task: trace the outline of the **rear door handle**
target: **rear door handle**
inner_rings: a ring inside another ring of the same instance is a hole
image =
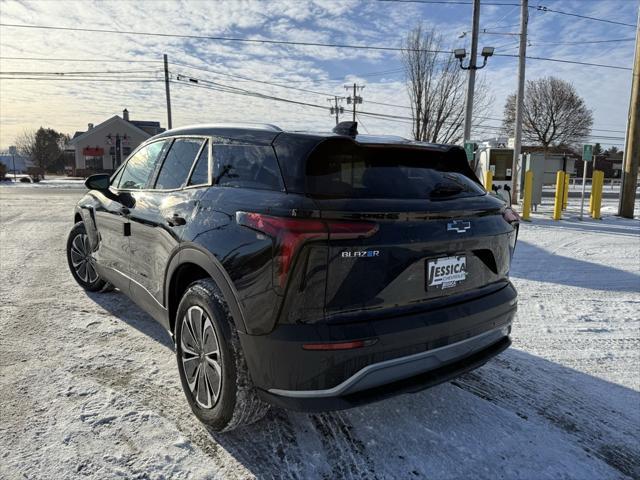
[[[167,222],[170,227],[185,225],[186,224],[186,220],[182,217],[175,213],[171,216],[164,217]]]

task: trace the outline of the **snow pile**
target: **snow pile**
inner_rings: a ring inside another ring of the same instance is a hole
[[[426,478],[615,479],[640,477],[640,222],[609,217],[602,221],[574,221],[575,203],[564,222],[551,222],[542,212],[522,228],[511,276],[520,294],[518,315],[513,331],[514,347],[478,370],[434,389],[343,412],[310,415],[273,409],[264,421],[240,431],[212,436],[193,417],[182,394],[169,337],[158,324],[118,292],[86,295],[73,281],[65,266],[64,243],[72,221],[72,207],[83,191],[70,189],[33,189],[0,188],[0,330],[0,478],[90,479],[119,478]]]

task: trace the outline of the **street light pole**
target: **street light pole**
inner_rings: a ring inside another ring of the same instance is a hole
[[[476,62],[479,28],[480,4],[480,0],[474,0],[473,3],[472,22],[471,45],[471,49],[468,78],[468,83],[466,95],[466,104],[464,128],[464,141],[470,141],[473,106],[473,102],[475,85]]]
[[[520,38],[519,51],[518,80],[518,87],[516,101],[514,142],[513,159],[511,173],[512,171],[512,204],[518,204],[518,171],[519,157],[521,153],[522,125],[525,79],[526,50],[527,44],[528,8],[528,0],[521,0]]]

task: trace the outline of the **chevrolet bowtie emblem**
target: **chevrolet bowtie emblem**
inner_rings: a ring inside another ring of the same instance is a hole
[[[458,233],[464,233],[471,228],[471,224],[470,221],[456,221],[458,220],[451,222],[450,221],[447,225],[447,231],[454,231]]]

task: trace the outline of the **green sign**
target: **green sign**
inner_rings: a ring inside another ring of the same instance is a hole
[[[583,147],[583,152],[582,157],[583,161],[588,162],[592,161],[593,145],[588,144],[584,144]]]
[[[475,146],[473,142],[464,142],[464,147],[466,154],[468,162],[472,162],[474,159],[474,146]]]

